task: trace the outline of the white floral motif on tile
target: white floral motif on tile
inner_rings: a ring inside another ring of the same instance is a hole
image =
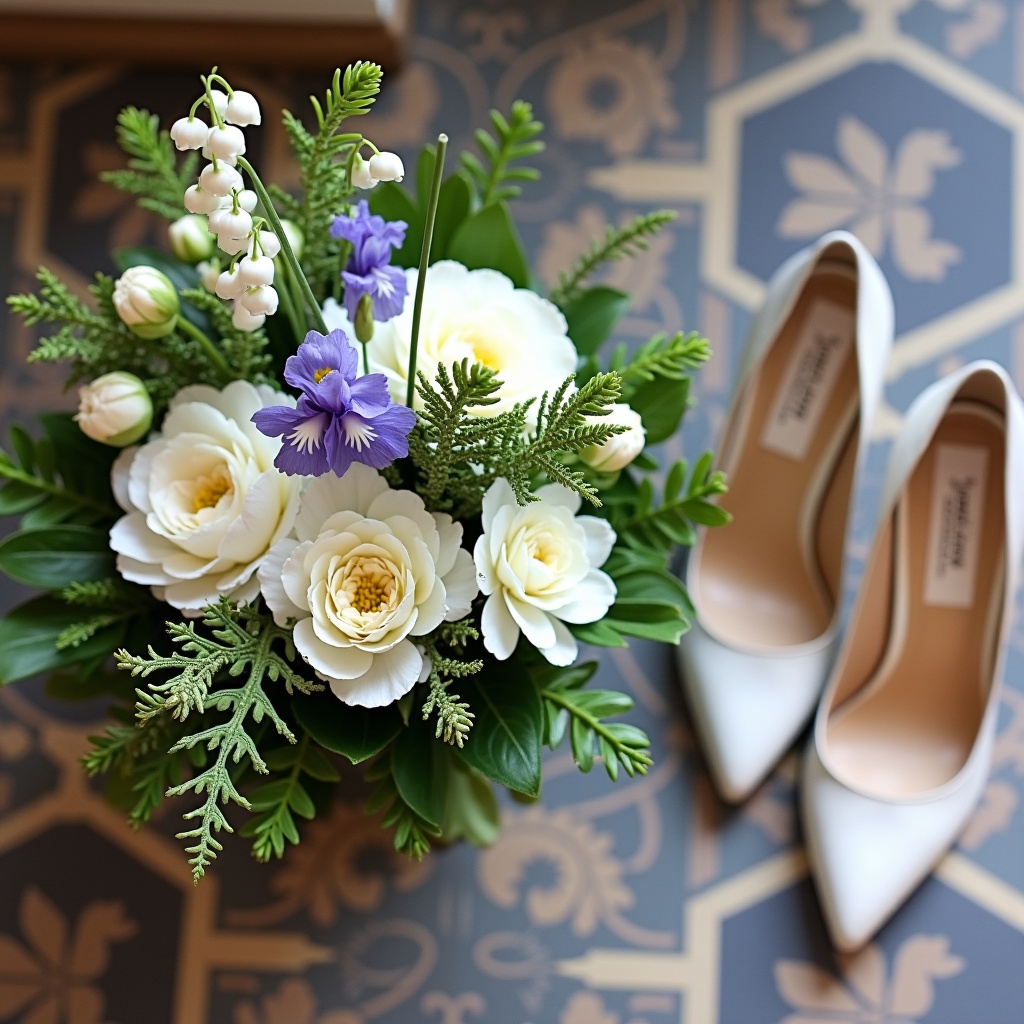
[[[919,128],[906,134],[892,158],[884,141],[853,114],[840,118],[835,139],[839,162],[819,153],[791,152],[785,156],[785,176],[800,195],[784,206],[776,226],[777,233],[784,238],[809,239],[836,228],[849,228],[877,258],[889,250],[897,270],[910,281],[944,281],[950,267],[962,258],[962,251],[954,243],[933,237],[933,219],[925,203],[934,190],[937,173],[960,164],[963,154],[952,144],[947,131]]]

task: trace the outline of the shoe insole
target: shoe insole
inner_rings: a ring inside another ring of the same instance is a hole
[[[697,581],[702,620],[721,639],[741,646],[788,647],[821,637],[833,621],[841,572],[844,537],[857,451],[858,376],[856,358],[856,278],[848,264],[822,263],[808,282],[752,381],[740,408],[748,410],[743,420],[733,426],[736,447],[725,456],[729,490],[722,503],[734,517],[730,525],[706,534]]]
[[[947,783],[961,770],[974,744],[991,683],[1005,572],[1003,475],[1005,432],[1001,417],[986,406],[961,401],[950,409],[908,482],[895,510],[893,561],[895,579],[879,579],[878,586],[892,586],[892,613],[885,655],[871,678],[834,712],[828,726],[828,745],[833,763],[850,782],[878,795],[911,796]]]

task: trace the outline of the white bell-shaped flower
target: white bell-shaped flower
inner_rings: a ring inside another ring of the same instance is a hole
[[[213,126],[209,131],[206,145],[208,150],[222,160],[236,158],[246,151],[244,135],[240,129],[232,125]]]
[[[212,293],[216,293],[216,286],[221,270],[221,261],[216,257],[202,261],[196,265],[196,270],[199,276],[201,284],[205,290]]]
[[[204,168],[199,177],[199,184],[203,191],[219,197],[229,196],[235,190],[241,190],[243,186],[243,180],[240,173],[233,167],[222,161],[215,165],[211,163]]]
[[[214,88],[210,90],[210,96],[213,102],[214,107],[217,113],[221,118],[225,118],[228,102],[228,95],[221,90]]]
[[[244,238],[248,236],[253,226],[252,218],[250,214],[242,210],[234,212],[230,209],[221,209],[210,215],[209,222],[211,231],[215,232],[218,236],[225,236],[229,238]]]
[[[217,240],[218,246],[221,250],[229,255],[236,255],[247,250],[249,243],[248,237],[235,238],[231,237],[225,234],[218,234]]]
[[[352,169],[351,182],[353,186],[362,189],[367,189],[371,188],[377,184],[377,179],[371,174],[369,164],[361,156],[357,155],[354,160]]]
[[[405,173],[403,162],[397,154],[387,151],[378,153],[371,157],[368,167],[371,177],[379,181],[391,181],[402,182]]]
[[[247,287],[255,287],[273,284],[275,273],[275,267],[273,259],[265,255],[254,258],[248,255],[242,257],[238,265],[237,272],[238,278]]]
[[[224,116],[227,121],[235,125],[244,126],[261,124],[261,113],[259,105],[255,97],[249,92],[242,90],[234,90],[226,106]]]
[[[216,280],[215,291],[219,297],[226,300],[238,298],[245,289],[246,284],[240,280],[237,264],[234,268],[227,269],[220,273]]]
[[[183,117],[174,122],[169,133],[172,140],[179,151],[183,151],[201,149],[206,143],[210,128],[201,119],[194,117]]]
[[[255,315],[250,313],[242,304],[239,300],[235,300],[232,316],[232,323],[235,328],[244,331],[254,331],[261,327],[264,323],[266,318],[264,314]]]
[[[263,253],[272,259],[276,258],[279,254],[281,250],[281,243],[276,234],[266,230],[260,230],[258,237],[259,246]]]
[[[268,285],[261,285],[257,287],[246,289],[238,300],[241,305],[251,314],[255,316],[262,315],[272,315],[277,311],[279,299],[276,289]]]
[[[221,198],[202,189],[199,185],[195,184],[189,187],[184,194],[183,204],[188,211],[193,214],[213,214],[220,206]]]
[[[252,213],[258,203],[258,198],[255,192],[250,189],[244,189],[237,193],[237,198],[240,208],[248,213]]]

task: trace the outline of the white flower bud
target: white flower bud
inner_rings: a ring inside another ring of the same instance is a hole
[[[368,167],[370,176],[378,181],[392,181],[401,182],[404,177],[404,165],[398,155],[390,152],[380,152],[371,157]]]
[[[286,219],[282,219],[281,224],[283,231],[290,246],[297,259],[301,259],[304,247],[304,235],[300,228],[292,221]]]
[[[260,230],[258,237],[259,245],[263,253],[272,259],[277,257],[281,250],[281,243],[277,236],[272,232],[265,230]]]
[[[240,129],[231,125],[212,127],[208,133],[207,148],[220,159],[226,160],[244,154],[246,150],[244,135]]]
[[[580,453],[582,460],[594,469],[605,472],[614,472],[626,468],[644,449],[646,433],[640,415],[625,403],[615,403],[607,416],[589,418],[592,423],[608,425],[625,425],[629,430],[611,437],[603,444],[589,446]]]
[[[184,194],[184,206],[192,214],[213,214],[219,207],[221,198],[203,190],[196,184],[189,187]]]
[[[250,256],[245,256],[239,261],[237,273],[238,279],[247,287],[255,287],[263,285],[270,285],[274,282],[275,268],[274,262],[270,257],[263,255],[254,259]]]
[[[356,155],[352,169],[351,182],[353,186],[362,189],[367,189],[371,188],[377,184],[377,179],[372,176],[369,165],[360,155]]]
[[[220,273],[216,280],[215,291],[218,296],[223,299],[235,299],[241,295],[247,285],[239,279],[238,265],[233,269],[229,268]]]
[[[243,292],[238,301],[253,316],[274,314],[278,307],[278,292],[270,285],[261,285],[254,288],[250,288]]]
[[[201,262],[195,268],[199,276],[202,285],[205,290],[212,293],[216,292],[216,286],[221,270],[221,263],[218,258],[215,257]]]
[[[235,89],[227,103],[224,115],[227,121],[240,126],[261,125],[261,113],[259,105],[256,99],[250,92]]]
[[[240,302],[236,300],[234,306],[232,317],[232,324],[237,329],[245,331],[254,331],[263,325],[266,318],[264,314],[256,315],[251,314]]]
[[[225,118],[228,102],[228,98],[226,93],[218,89],[214,88],[210,90],[210,95],[213,101],[214,108],[221,118]]]
[[[232,238],[225,234],[219,234],[217,239],[219,248],[228,255],[234,256],[247,250],[250,241],[246,237],[238,238]]]
[[[153,408],[150,396],[142,381],[131,373],[116,371],[101,376],[79,390],[79,411],[74,417],[83,433],[94,440],[115,447],[124,447],[137,441],[146,434],[152,424]]]
[[[242,190],[243,180],[239,172],[233,167],[222,162],[216,167],[211,163],[204,168],[199,177],[199,184],[203,191],[219,197],[229,196],[234,189]]]
[[[209,128],[201,119],[193,117],[183,117],[174,122],[169,133],[172,140],[179,151],[183,151],[200,149],[206,144]]]
[[[252,213],[258,202],[258,198],[255,192],[250,189],[244,189],[237,194],[239,207],[247,213]]]
[[[134,266],[125,271],[115,283],[113,302],[119,317],[137,336],[149,340],[153,340],[166,336],[174,330],[180,307],[178,295],[171,281],[160,271],[148,266]]]
[[[175,256],[182,261],[194,264],[211,256],[214,244],[214,237],[207,228],[206,218],[200,215],[188,214],[171,223],[168,228],[168,235],[171,248]]]

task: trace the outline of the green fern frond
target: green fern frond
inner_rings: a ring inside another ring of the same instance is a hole
[[[541,173],[535,168],[527,166],[511,166],[516,162],[536,155],[544,150],[545,144],[536,137],[543,131],[543,124],[533,118],[532,106],[527,102],[518,100],[513,103],[507,120],[497,109],[489,112],[494,135],[482,128],[476,130],[475,139],[483,157],[483,161],[471,153],[461,153],[461,163],[475,184],[483,206],[517,197],[521,192],[521,186],[515,182],[537,180]]]

